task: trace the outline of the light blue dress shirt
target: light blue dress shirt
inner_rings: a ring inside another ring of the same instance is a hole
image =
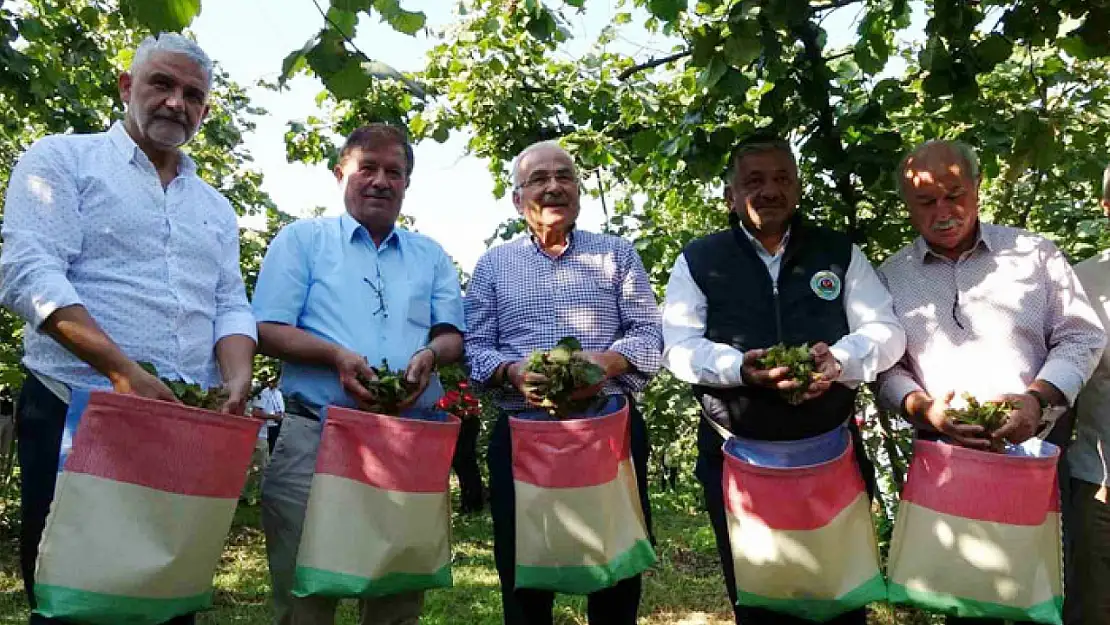
[[[379,366],[384,358],[392,370],[404,369],[415,352],[427,344],[430,328],[444,323],[464,332],[464,314],[457,272],[449,257],[439,244],[426,236],[396,228],[376,248],[367,230],[346,213],[339,217],[305,219],[286,226],[271,242],[258,277],[252,305],[257,321],[291,325],[365,356],[371,366]],[[285,362],[282,370],[281,389],[287,398],[296,399],[313,409],[328,405],[351,407],[355,404],[342,387],[334,368]],[[443,391],[436,380],[420,399],[421,406],[434,402]]]
[[[216,387],[221,381],[214,353],[215,342],[234,333],[255,338],[256,329],[240,273],[238,228],[235,214],[227,199],[197,176],[194,162],[183,153],[176,178],[164,189],[154,166],[118,122],[108,132],[84,135],[52,135],[39,140],[24,154],[12,172],[6,198],[0,260],[0,302],[26,320],[23,363],[34,373],[76,388],[108,387],[110,381],[38,329],[57,308],[81,304],[130,359],[150,361],[161,375]]]

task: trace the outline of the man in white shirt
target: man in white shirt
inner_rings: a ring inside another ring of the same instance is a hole
[[[1077,436],[1066,453],[1071,475],[1068,507],[1072,515],[1070,528],[1073,579],[1069,579],[1069,589],[1073,589],[1066,604],[1066,618],[1068,625],[1103,625],[1110,622],[1110,528],[1110,502],[1107,497],[1110,484],[1110,460],[1106,457],[1110,450],[1110,350],[1105,350],[1093,374],[1079,394],[1076,402],[1077,422]],[[1110,249],[1074,266],[1074,271],[1103,327],[1110,327]],[[1106,216],[1110,218],[1110,166],[1104,172],[1101,205]]]
[[[699,426],[696,476],[702,482],[706,504],[715,533],[730,601],[735,606],[737,594],[722,494],[722,439],[706,418],[742,437],[764,440],[795,440],[818,435],[848,423],[852,430],[856,388],[896,362],[904,349],[904,332],[892,312],[891,299],[864,254],[845,235],[807,222],[796,213],[800,191],[796,161],[788,143],[775,137],[753,137],[733,149],[725,194],[732,228],[692,241],[675,263],[667,289],[663,315],[664,365],[679,379],[691,384],[705,416]],[[757,363],[768,347],[781,343],[791,346],[809,344],[822,380],[808,385],[797,404],[784,399],[783,391],[801,391],[798,384],[787,379],[788,368],[760,370]],[[800,619],[759,609],[735,607],[735,620],[746,625],[805,623]],[[856,431],[856,454],[869,489],[873,491],[873,468],[865,456]],[[866,610],[856,610],[830,621],[838,625],[864,625]]]
[[[249,395],[256,329],[240,275],[237,217],[226,199],[197,176],[194,162],[178,149],[195,134],[207,113],[213,65],[194,42],[174,33],[146,39],[136,51],[130,70],[119,77],[120,98],[126,105],[125,118],[103,134],[46,136],[28,149],[12,172],[6,198],[0,259],[0,302],[26,320],[23,363],[28,373],[20,398],[17,415],[22,501],[21,563],[29,601],[34,608],[33,577],[38,544],[53,495],[60,442],[71,388],[110,388],[118,392],[174,401],[171,391],[137,362],[151,362],[161,377],[184,379],[208,387],[224,385],[230,394],[223,411],[242,413]],[[31,624],[55,622],[33,614]],[[172,621],[190,624],[192,615]]]
[[[261,417],[267,419],[267,432],[268,450],[272,453],[280,428],[281,421],[284,417],[285,409],[284,399],[278,387],[278,380],[276,376],[268,381],[267,385],[259,394],[257,405],[261,412]]]

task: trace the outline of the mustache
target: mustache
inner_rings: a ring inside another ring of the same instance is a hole
[[[560,192],[546,192],[539,198],[539,203],[543,204],[546,203],[566,203],[568,199],[564,193]]]
[[[363,191],[362,196],[378,199],[394,199],[394,194],[389,188],[379,188],[371,187]]]
[[[931,230],[936,231],[946,230],[958,227],[962,225],[963,221],[957,218],[952,218],[945,220],[936,222],[931,226]]]

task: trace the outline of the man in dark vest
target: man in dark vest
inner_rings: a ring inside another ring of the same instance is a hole
[[[861,250],[843,234],[812,224],[796,213],[800,192],[797,164],[787,141],[762,135],[741,142],[731,155],[725,190],[731,228],[690,242],[676,261],[667,288],[663,326],[665,347],[664,365],[679,379],[690,383],[706,417],[699,425],[696,475],[703,486],[706,505],[716,537],[730,601],[736,607],[737,593],[722,493],[722,438],[706,418],[741,437],[762,440],[797,440],[822,434],[846,423],[854,430],[853,411],[858,384],[873,381],[878,373],[894,364],[903,354],[905,335],[893,312],[891,298]],[[756,364],[770,346],[781,343],[790,346],[809,344],[822,379],[802,390],[784,366],[762,371]],[[758,609],[735,607],[736,622],[748,625],[804,623],[799,619]],[[873,489],[873,468],[864,455],[856,433],[856,453],[869,489]],[[865,625],[865,609],[839,616],[833,623]],[[803,392],[800,403],[788,402],[785,392]]]

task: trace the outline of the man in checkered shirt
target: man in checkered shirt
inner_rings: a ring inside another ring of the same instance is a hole
[[[600,392],[611,395],[629,394],[642,390],[661,366],[662,335],[660,315],[645,269],[630,243],[621,238],[574,229],[580,208],[579,179],[572,157],[554,141],[530,145],[515,159],[512,174],[514,204],[527,223],[528,235],[490,250],[479,260],[465,295],[467,355],[474,380],[503,389],[498,403],[503,412],[494,426],[488,451],[491,505],[495,537],[494,553],[502,587],[504,621],[507,625],[552,623],[553,592],[514,588],[515,513],[508,416],[540,402],[534,391],[525,391],[525,362],[531,351],[552,349],[560,338],[572,336],[580,340],[587,357],[604,369],[606,378]],[[635,625],[641,589],[640,575],[588,596],[588,617],[591,624]],[[631,452],[644,514],[650,534],[650,516],[646,482],[648,447],[644,420],[631,398]]]

